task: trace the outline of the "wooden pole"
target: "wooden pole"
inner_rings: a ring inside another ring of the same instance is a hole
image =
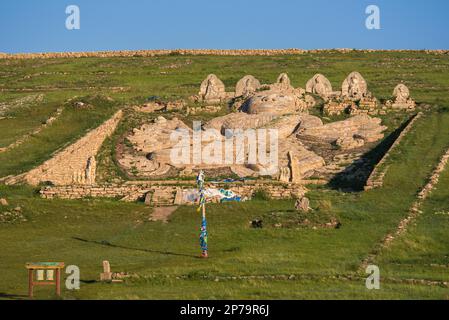
[[[205,203],[202,207],[202,216],[204,220],[206,217],[206,207],[205,209],[206,205]]]
[[[61,294],[61,285],[60,281],[61,277],[61,270],[59,267],[56,271],[56,293],[59,297]]]
[[[202,171],[201,170],[197,177],[197,183],[200,195],[199,202],[200,207],[202,211],[202,221],[201,225],[200,242],[202,251],[201,256],[203,258],[208,258],[207,234],[206,209],[205,207],[206,205],[206,201],[204,193],[204,172]]]
[[[202,216],[204,222],[206,218],[206,203],[204,203],[202,207]],[[208,250],[203,250],[202,253],[202,257],[204,258],[208,258]],[[205,226],[206,238],[207,236],[207,227]]]
[[[33,274],[34,270],[30,269],[28,270],[29,280],[29,288],[28,292],[29,298],[33,298]]]

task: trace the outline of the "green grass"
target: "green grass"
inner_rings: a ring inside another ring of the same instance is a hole
[[[43,130],[38,135],[33,135],[23,143],[20,147],[14,148],[8,152],[0,153],[0,161],[2,164],[0,167],[0,177],[24,172],[38,165],[49,158],[56,151],[60,149],[84,135],[88,131],[98,126],[106,119],[111,116],[116,109],[116,103],[109,102],[97,103],[94,108],[78,110],[71,106],[67,106],[57,120]],[[17,126],[17,123],[8,124],[9,120],[4,120],[0,124],[5,133],[10,139],[16,137],[7,130],[11,126]],[[50,107],[52,111],[64,104],[65,99],[58,104],[54,104]],[[29,113],[26,117],[32,117]],[[42,123],[36,123],[37,127]]]
[[[222,284],[203,280],[203,276],[271,275],[290,274],[314,277],[306,286],[301,282],[303,297],[321,297],[348,298],[357,296],[357,291],[364,291],[363,282],[329,280],[328,276],[345,275],[358,275],[357,270],[361,260],[372,250],[388,231],[394,229],[400,219],[406,215],[419,187],[423,185],[447,144],[449,114],[434,114],[422,119],[397,150],[398,160],[390,166],[386,188],[358,194],[346,194],[321,188],[314,189],[309,194],[313,206],[324,200],[332,202],[331,210],[341,219],[341,229],[314,230],[308,229],[253,229],[248,226],[250,220],[266,212],[292,209],[293,201],[258,201],[209,206],[210,258],[207,262],[197,258],[199,217],[193,207],[180,207],[166,224],[146,221],[151,211],[142,204],[127,204],[114,201],[99,200],[81,201],[43,200],[31,195],[33,190],[5,187],[2,193],[15,205],[22,205],[30,222],[2,226],[0,242],[13,244],[2,249],[7,261],[0,261],[7,282],[3,292],[18,294],[25,291],[26,281],[23,281],[23,264],[30,260],[60,260],[77,265],[82,269],[83,289],[73,295],[78,298],[99,298],[105,285],[89,282],[98,278],[102,259],[110,260],[114,269],[138,274],[139,278],[105,289],[110,292],[109,297],[161,298],[174,297],[179,290],[178,284],[185,285],[181,297],[199,298],[196,287],[200,283],[212,289]],[[220,297],[299,298],[294,281],[284,288],[279,281],[260,281],[268,290],[255,294],[256,284],[241,280],[241,291],[231,289],[239,284],[232,282]],[[445,298],[444,291],[433,287],[417,289],[408,295],[409,289],[399,290],[400,284],[390,284],[391,290],[376,294],[360,293],[360,298],[413,298],[422,297]],[[415,163],[427,164],[420,170],[410,170]],[[166,283],[162,280],[168,275],[173,278]],[[176,281],[176,276],[189,279]],[[74,293],[66,292],[68,298]],[[152,290],[146,289],[149,282]]]
[[[193,207],[181,207],[172,215],[168,224],[147,221],[152,210],[141,203],[128,203],[103,199],[71,201],[40,199],[33,188],[0,186],[0,196],[8,199],[11,205],[0,212],[21,206],[28,221],[15,224],[0,224],[0,298],[23,298],[27,291],[25,262],[44,260],[62,261],[81,267],[81,290],[74,292],[63,290],[63,298],[92,299],[236,298],[335,299],[448,299],[447,287],[416,285],[393,281],[411,278],[447,281],[447,216],[434,213],[449,211],[447,203],[449,174],[446,170],[438,188],[427,202],[417,225],[378,257],[382,277],[381,290],[372,292],[365,289],[363,275],[358,272],[360,263],[403,218],[444,151],[449,147],[449,111],[434,106],[415,126],[389,158],[384,188],[361,193],[345,193],[325,186],[312,187],[308,195],[315,209],[324,202],[330,216],[337,216],[342,225],[340,229],[272,228],[252,229],[248,223],[253,219],[276,211],[285,212],[293,209],[294,201],[271,201],[262,196],[251,202],[208,206],[210,260],[198,259],[199,248],[198,239],[200,218]],[[292,56],[257,57],[173,56],[146,58],[97,58],[32,60],[0,60],[0,66],[9,76],[0,79],[0,89],[7,90],[0,100],[9,101],[25,95],[20,89],[46,93],[42,105],[16,113],[17,119],[0,120],[2,136],[0,146],[5,145],[39,125],[40,121],[73,96],[84,97],[100,93],[114,98],[116,102],[96,101],[94,108],[78,110],[68,106],[56,122],[17,148],[0,155],[0,177],[25,171],[48,159],[52,153],[73,141],[109,117],[117,108],[144,101],[149,96],[157,95],[165,99],[184,98],[197,92],[201,80],[212,71],[222,79],[230,90],[243,75],[252,74],[264,82],[273,82],[280,72],[288,72],[293,84],[304,87],[306,81],[317,72],[325,74],[337,89],[348,73],[357,69],[367,78],[371,90],[378,98],[388,98],[396,84],[405,79],[417,101],[449,107],[447,92],[449,84],[449,56],[414,53],[351,53],[347,54],[323,53]],[[148,119],[126,117],[114,136],[106,141],[98,157],[99,175],[105,179],[121,176],[114,165],[113,152],[115,143],[131,122]],[[113,271],[126,271],[137,276],[120,284],[97,283],[103,260],[110,260]],[[391,132],[406,120],[407,115],[393,114],[383,118]],[[232,279],[233,276],[264,276],[294,275],[295,279]],[[37,288],[38,298],[54,298],[51,288]],[[124,87],[127,91],[115,92],[109,87]]]
[[[449,237],[448,233],[449,223],[449,202],[448,204],[449,191],[447,187],[449,184],[449,170],[446,169],[441,175],[439,183],[423,206],[422,213],[417,220],[409,229],[407,233],[397,240],[391,248],[382,253],[378,260],[378,264],[384,267],[386,274],[392,277],[423,279],[439,281],[449,281]]]

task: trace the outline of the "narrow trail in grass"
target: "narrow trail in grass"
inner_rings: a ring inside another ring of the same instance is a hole
[[[205,280],[218,282],[221,281],[241,281],[264,280],[286,281],[290,281],[313,280],[322,282],[328,280],[359,282],[363,283],[366,281],[366,277],[352,274],[326,275],[319,275],[312,273],[302,273],[298,274],[270,274],[248,275],[229,276],[221,275],[206,275],[194,277],[190,275],[166,275],[165,278],[174,278],[177,280]],[[449,281],[435,281],[423,279],[411,279],[413,278],[404,279],[392,277],[388,277],[382,276],[382,283],[411,284],[416,284],[428,286],[433,286],[449,288]],[[157,274],[140,276],[139,274],[133,274],[131,277],[145,279],[159,279],[161,275]]]
[[[374,263],[377,257],[382,251],[384,249],[389,247],[395,239],[399,237],[406,232],[409,225],[422,213],[421,208],[426,200],[428,198],[432,191],[438,183],[441,173],[444,171],[449,160],[449,149],[447,149],[443,155],[429,178],[427,183],[419,192],[416,199],[410,208],[407,216],[399,222],[398,226],[394,231],[387,234],[378,246],[378,249],[368,255],[362,262],[359,268],[362,272],[369,265]]]
[[[171,206],[167,207],[155,207],[149,219],[151,221],[161,221],[165,223],[167,223],[170,216],[178,207],[179,206]]]
[[[0,161],[2,164],[0,167],[0,177],[5,177],[18,175],[36,167],[52,157],[55,152],[62,149],[81,138],[89,131],[95,129],[111,116],[115,110],[114,106],[108,105],[79,112],[73,108],[65,108],[63,113],[59,108],[60,113],[55,113],[56,118],[51,118],[50,123],[43,127],[37,132],[33,132],[17,145],[11,147],[5,152],[0,152]]]
[[[419,213],[414,220],[408,225],[407,232],[397,239],[387,248],[380,253],[376,259],[376,264],[382,268],[383,275],[401,278],[427,279],[432,281],[449,280],[449,236],[448,232],[449,224],[449,168],[447,167],[439,177],[438,183],[422,205]]]
[[[21,145],[25,142],[30,138],[40,133],[46,128],[59,118],[62,113],[64,109],[63,107],[57,109],[55,113],[50,116],[45,122],[35,129],[28,133],[22,136],[14,142],[7,146],[2,148],[0,148],[0,153],[7,152],[14,148],[15,148]]]

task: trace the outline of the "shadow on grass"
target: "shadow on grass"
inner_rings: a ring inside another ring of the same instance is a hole
[[[390,149],[401,133],[416,116],[416,114],[412,116],[394,131],[373,149],[362,155],[360,161],[354,162],[343,171],[330,180],[328,185],[333,189],[346,192],[358,192],[363,191],[370,174],[371,174],[375,167]],[[370,173],[362,179],[348,179],[347,177],[359,170],[364,170]]]
[[[27,295],[23,295],[9,294],[0,292],[0,298],[3,299],[20,300],[24,300],[28,299],[28,297]]]
[[[146,249],[131,247],[124,246],[120,245],[112,244],[110,242],[104,241],[100,241],[83,239],[78,237],[72,237],[72,239],[88,243],[98,244],[99,245],[128,250],[138,251],[151,253],[155,253],[165,255],[188,257],[198,259],[202,259],[200,258],[202,257],[193,255],[178,253],[167,251],[163,251],[150,249]]]

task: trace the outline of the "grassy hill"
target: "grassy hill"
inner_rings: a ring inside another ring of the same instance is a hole
[[[1,132],[0,147],[4,147],[38,126],[60,106],[66,106],[61,115],[54,123],[16,148],[0,154],[0,177],[25,171],[44,161],[53,153],[98,125],[119,108],[144,101],[148,96],[159,96],[168,99],[184,98],[197,92],[201,81],[209,73],[216,73],[230,90],[243,75],[252,74],[264,82],[273,82],[281,72],[288,72],[294,86],[301,86],[317,72],[327,75],[336,90],[350,71],[358,70],[367,79],[370,91],[378,98],[389,98],[395,85],[403,80],[417,101],[432,106],[393,152],[383,188],[361,193],[346,193],[326,186],[309,188],[312,207],[337,217],[341,223],[340,229],[278,228],[267,226],[261,229],[250,228],[249,221],[255,218],[293,209],[293,201],[256,200],[244,203],[232,203],[208,206],[210,260],[198,259],[199,216],[192,207],[179,207],[167,224],[148,221],[152,210],[141,203],[125,203],[111,200],[91,199],[72,201],[40,199],[32,187],[0,185],[0,198],[8,199],[9,205],[0,209],[11,211],[19,205],[26,221],[0,224],[0,272],[0,299],[24,299],[27,291],[25,263],[32,261],[62,261],[80,266],[82,282],[80,291],[63,290],[63,298],[100,299],[226,298],[268,298],[301,299],[308,298],[405,299],[449,299],[448,291],[442,282],[448,281],[449,258],[447,248],[449,226],[447,196],[449,173],[444,171],[437,188],[425,203],[423,212],[413,226],[389,248],[382,250],[375,260],[381,271],[381,290],[370,291],[365,288],[365,275],[359,266],[366,256],[375,251],[385,235],[392,231],[405,216],[442,155],[449,147],[449,56],[423,53],[339,53],[323,53],[265,57],[179,56],[17,60],[0,60],[0,102],[9,103],[33,94],[45,94],[42,102],[13,110],[0,123]],[[108,284],[98,282],[102,260],[110,260],[113,271],[127,272],[132,276],[122,283]],[[71,108],[67,100],[96,94],[112,97],[114,102],[101,101],[93,108],[79,109]],[[37,288],[37,298],[54,298],[51,288]],[[396,124],[392,116],[384,121]]]

